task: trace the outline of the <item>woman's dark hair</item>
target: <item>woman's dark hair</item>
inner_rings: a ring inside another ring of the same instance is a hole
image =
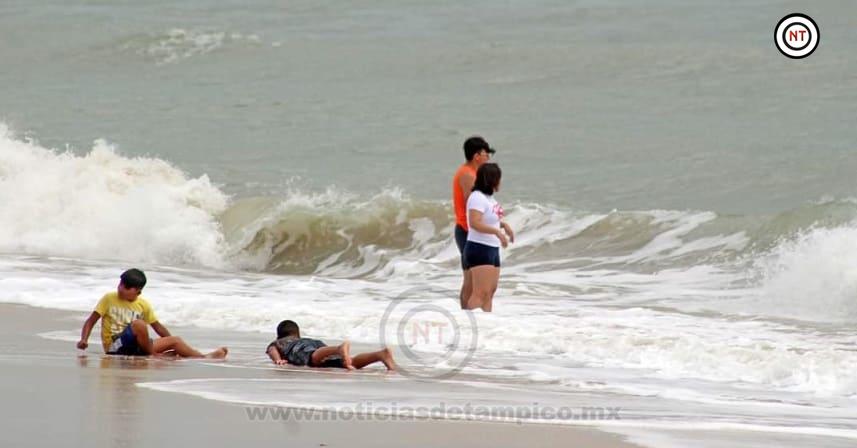
[[[145,275],[142,271],[138,269],[133,268],[127,270],[121,274],[120,279],[121,282],[124,287],[130,289],[132,288],[142,290],[146,284],[147,280]]]
[[[299,328],[297,324],[293,321],[289,320],[284,320],[278,325],[277,330],[277,337],[278,339],[291,336],[300,337]]]
[[[493,195],[499,185],[502,174],[501,170],[496,163],[485,163],[478,169],[472,191],[479,191],[486,195]]]

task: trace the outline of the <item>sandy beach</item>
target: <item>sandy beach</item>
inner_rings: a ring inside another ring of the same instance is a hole
[[[0,248],[0,448],[36,447],[403,446],[551,446],[681,448],[857,448],[857,228],[857,129],[848,118],[857,115],[857,2],[724,2],[526,0],[320,2],[311,0],[173,1],[137,2],[0,0]],[[380,362],[357,371],[275,365],[265,351],[283,321],[296,322],[301,337],[321,340],[346,359],[396,361],[399,371],[389,374]],[[150,323],[150,331],[181,336],[195,351],[171,340],[159,342],[195,355],[229,347],[226,361],[128,358],[101,353],[137,316]],[[84,352],[76,348],[84,322],[96,307],[101,315]],[[128,286],[146,299],[136,304],[113,301],[130,298]],[[130,269],[140,270],[129,283],[120,277]]]
[[[79,356],[72,343],[47,339],[37,335],[60,329],[74,329],[80,314],[15,305],[0,305],[0,363],[3,374],[0,391],[4,399],[0,445],[8,447],[78,446],[109,447],[185,446],[192,447],[285,445],[307,447],[360,447],[438,446],[511,447],[559,446],[628,447],[619,437],[592,429],[540,425],[437,421],[384,422],[348,421],[323,422],[291,421],[251,421],[244,406],[140,388],[136,384],[197,378],[276,379],[289,372],[227,368],[229,360],[219,367],[216,363],[107,357],[91,347],[85,356]],[[234,357],[255,355],[244,351],[241,341],[233,350]]]

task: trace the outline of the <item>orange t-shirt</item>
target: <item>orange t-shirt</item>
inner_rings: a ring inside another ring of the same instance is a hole
[[[456,224],[466,230],[468,230],[466,205],[465,196],[460,184],[460,178],[463,174],[467,173],[475,177],[477,171],[467,164],[463,164],[457,170],[453,178],[453,202],[456,221]]]

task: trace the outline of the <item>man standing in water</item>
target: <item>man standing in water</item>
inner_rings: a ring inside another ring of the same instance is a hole
[[[468,226],[466,204],[474,184],[478,168],[489,160],[496,151],[480,136],[474,136],[467,139],[463,146],[466,162],[459,167],[452,180],[453,198],[453,203],[456,221],[454,230],[455,242],[462,257],[461,262],[463,273],[463,281],[460,293],[460,302],[462,309],[465,309],[466,302],[472,293],[472,279],[469,271],[465,267],[463,256],[464,245],[467,241]]]

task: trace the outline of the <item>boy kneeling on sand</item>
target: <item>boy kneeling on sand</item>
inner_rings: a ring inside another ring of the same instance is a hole
[[[121,275],[117,291],[105,294],[83,326],[80,340],[77,344],[78,349],[85,350],[88,346],[88,339],[95,324],[102,318],[102,342],[105,353],[132,356],[165,355],[193,358],[208,358],[221,359],[226,357],[228,351],[226,347],[222,347],[208,354],[204,355],[187,344],[180,338],[172,335],[157,319],[151,306],[145,298],[141,296],[141,292],[147,281],[144,273],[137,269],[129,269]],[[148,325],[161,337],[155,340],[149,338]]]
[[[305,338],[301,338],[299,327],[294,321],[284,320],[277,327],[277,339],[269,344],[266,351],[273,362],[278,365],[292,364],[298,366],[345,368],[350,370],[359,369],[376,362],[382,362],[390,371],[395,370],[395,364],[389,348],[374,352],[359,354],[351,358],[350,353],[350,343],[346,341],[335,347],[330,347],[320,340]]]

